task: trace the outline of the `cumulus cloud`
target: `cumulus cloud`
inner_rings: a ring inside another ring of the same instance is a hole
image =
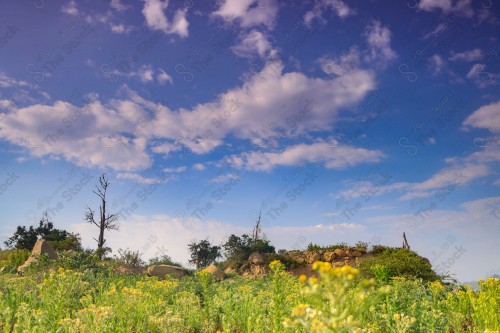
[[[303,135],[332,129],[341,109],[356,105],[375,87],[374,76],[371,71],[355,68],[342,81],[309,77],[299,72],[285,72],[282,62],[274,61],[269,63],[256,74],[246,78],[242,85],[229,90],[215,100],[198,104],[190,109],[182,108],[173,111],[165,105],[147,100],[125,85],[119,90],[116,98],[100,102],[98,95],[88,99],[81,107],[61,101],[50,104],[37,104],[26,107],[11,109],[0,115],[0,137],[14,144],[25,148],[33,155],[41,157],[62,157],[78,165],[104,167],[129,172],[149,167],[152,162],[150,154],[168,154],[176,152],[186,154],[205,154],[222,145],[227,137],[242,139],[250,141],[255,138],[275,140],[278,145],[281,138],[296,139]],[[354,147],[345,147],[347,152],[360,153],[359,157],[345,155],[336,160],[319,156],[326,148],[325,144],[314,143],[310,145],[299,145],[268,153],[273,165],[288,165],[306,162],[321,163],[330,168],[341,167],[356,164],[358,160],[377,160],[381,154]],[[146,66],[140,77],[145,82],[150,82],[153,78],[150,68]],[[262,163],[255,163],[257,167],[264,170],[272,167]],[[307,158],[290,158],[302,151]],[[256,156],[248,155],[247,160],[252,163]]]
[[[260,0],[221,0],[219,7],[216,11],[212,13],[213,16],[222,18],[226,22],[230,23],[237,22],[241,27],[248,28],[262,25],[267,27],[269,29],[273,29],[275,25],[275,21],[278,10],[278,5],[276,0],[258,1]]]
[[[169,4],[169,0],[143,0],[145,3],[142,12],[146,20],[148,27],[154,30],[158,30],[163,32],[166,34],[177,34],[181,37],[187,37],[189,33],[188,32],[189,23],[186,18],[187,8],[178,9],[175,13],[171,23],[165,13]]]
[[[325,13],[329,11],[333,12],[339,17],[343,19],[356,14],[355,10],[349,7],[344,1],[332,0],[321,0],[315,2],[313,9],[307,12],[304,16],[304,22],[307,26],[311,26],[313,21],[316,20],[324,24],[326,21],[324,17]]]

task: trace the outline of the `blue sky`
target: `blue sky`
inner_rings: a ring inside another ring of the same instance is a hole
[[[33,0],[0,4],[0,240],[4,241],[20,225],[34,224],[46,210],[58,227],[80,233],[85,246],[94,247],[95,228],[83,221],[86,204],[97,210],[98,199],[91,191],[104,171],[111,182],[108,198],[112,211],[120,213],[121,230],[106,235],[110,247],[140,250],[145,258],[164,253],[186,263],[188,241],[206,238],[219,245],[230,233],[249,233],[260,210],[266,235],[278,248],[305,248],[309,242],[322,244],[366,242],[400,246],[405,231],[412,249],[429,258],[440,273],[449,272],[461,280],[479,279],[500,272],[500,174],[500,80],[499,3],[464,0],[353,1],[332,0],[296,1],[259,0],[183,1],[141,0],[77,1]]]

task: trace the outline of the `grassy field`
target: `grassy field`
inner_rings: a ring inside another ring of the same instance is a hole
[[[362,280],[357,270],[348,266],[333,269],[330,264],[317,262],[314,266],[320,273],[321,279],[290,276],[278,260],[270,264],[271,272],[269,276],[255,279],[236,277],[220,282],[215,281],[210,274],[201,273],[178,280],[160,280],[144,276],[120,276],[110,272],[84,273],[62,269],[20,277],[0,274],[0,332],[243,332],[496,332],[500,331],[500,280],[492,279],[481,282],[478,292],[458,286],[445,286],[438,282],[427,283],[403,279],[394,279],[389,283],[378,284],[375,280]]]

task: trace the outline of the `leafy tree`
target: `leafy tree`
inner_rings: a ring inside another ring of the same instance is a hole
[[[256,239],[245,234],[240,237],[232,234],[228,239],[222,246],[224,250],[226,259],[227,266],[231,266],[235,268],[241,267],[247,260],[251,253],[255,252],[266,253],[275,253],[275,247],[271,245],[268,240],[262,239]]]
[[[212,246],[210,242],[206,239],[198,242],[194,241],[189,244],[188,248],[191,254],[191,258],[189,261],[190,264],[194,264],[196,267],[196,269],[206,267],[213,263],[217,258],[221,257],[221,246]]]
[[[93,192],[95,194],[101,199],[100,212],[97,222],[94,217],[95,213],[91,208],[87,206],[87,210],[86,212],[85,219],[88,223],[93,224],[99,228],[99,234],[98,239],[94,238],[97,242],[97,254],[100,260],[106,252],[111,249],[104,247],[106,240],[104,237],[104,232],[107,230],[118,230],[119,226],[118,221],[118,214],[110,214],[106,212],[106,195],[107,189],[110,185],[109,181],[105,178],[105,174],[99,177],[99,184]]]
[[[46,240],[57,250],[81,250],[81,242],[78,234],[73,234],[68,231],[54,228],[53,222],[51,222],[47,213],[45,213],[42,217],[37,227],[31,226],[28,227],[24,226],[18,226],[14,235],[7,240],[5,244],[8,248],[32,250],[39,236],[40,237]]]
[[[156,257],[149,259],[148,264],[148,266],[157,265],[168,265],[181,267],[182,266],[181,264],[174,261],[173,260],[169,255],[164,254],[164,255]]]

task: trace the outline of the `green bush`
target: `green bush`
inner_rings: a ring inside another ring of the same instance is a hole
[[[290,270],[299,267],[300,265],[297,261],[287,256],[280,254],[272,253],[268,253],[267,255],[266,253],[267,261],[270,263],[274,261],[274,260],[278,260],[284,265],[287,270]]]
[[[332,251],[336,249],[346,249],[351,247],[346,243],[342,242],[334,245],[325,246],[321,246],[316,244],[310,243],[308,246],[307,251],[313,252],[317,252],[322,250],[325,251],[325,250]]]
[[[145,262],[141,259],[141,253],[138,251],[133,251],[128,249],[122,250],[124,249],[118,249],[118,256],[115,257],[118,263],[124,265],[133,267],[137,267],[144,266]]]
[[[174,266],[181,267],[183,266],[179,263],[174,261],[173,260],[170,256],[166,255],[161,255],[163,256],[160,256],[149,259],[148,264],[148,266],[157,265],[169,265]]]
[[[438,280],[438,276],[432,269],[431,265],[427,260],[410,250],[400,248],[394,249],[387,248],[379,255],[363,259],[359,264],[359,268],[363,276],[367,278],[376,278],[376,272],[382,274],[380,266],[383,266],[383,274],[388,278],[398,277],[413,278],[418,278],[427,281],[433,281]]]
[[[0,251],[0,272],[7,273],[15,273],[18,267],[26,261],[30,255],[30,251],[21,249],[14,249],[12,250],[6,250]]]

